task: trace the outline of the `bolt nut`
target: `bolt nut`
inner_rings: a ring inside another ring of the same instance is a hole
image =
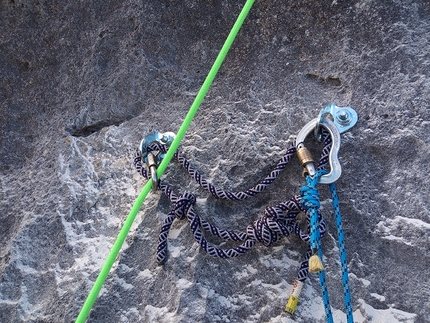
[[[343,125],[347,125],[351,122],[352,118],[351,114],[345,109],[341,110],[336,113],[336,118],[339,123]]]

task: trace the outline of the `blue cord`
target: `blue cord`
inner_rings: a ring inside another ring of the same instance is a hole
[[[333,319],[330,302],[329,297],[328,288],[326,282],[325,270],[321,270],[320,272],[319,270],[319,276],[320,286],[322,291],[322,295],[324,306],[326,317],[327,323],[334,323]],[[321,240],[319,240],[318,245],[318,254],[321,260],[322,260],[323,255],[322,251]]]
[[[311,231],[310,238],[310,242],[312,250],[318,251],[318,255],[322,262],[323,255],[321,243],[318,216],[319,218],[318,210],[320,206],[319,197],[317,186],[321,176],[327,172],[323,170],[319,170],[314,176],[307,176],[306,181],[307,185],[301,188],[300,192],[302,196],[302,207],[308,211],[310,218],[310,227]],[[342,282],[344,293],[344,301],[347,318],[347,323],[354,323],[353,316],[349,284],[345,240],[342,222],[342,217],[340,212],[339,201],[334,183],[329,185],[332,198],[333,206],[336,217],[336,223],[338,234],[338,245],[340,252],[340,257],[342,276]],[[319,273],[320,286],[322,291],[323,302],[326,315],[326,319],[328,323],[333,323],[333,318],[326,281],[325,270],[321,270]]]
[[[310,218],[310,242],[313,252],[317,250],[319,258],[322,260],[323,256],[322,250],[320,233],[318,219],[318,210],[320,206],[318,188],[317,190],[317,185],[322,175],[327,173],[325,170],[320,170],[313,176],[307,176],[306,179],[307,186],[302,187],[300,191],[302,198],[302,207],[308,211]],[[320,270],[319,273],[320,286],[322,291],[322,295],[326,317],[328,323],[333,323],[333,318],[330,304],[328,291],[325,274],[325,270]]]
[[[342,275],[342,282],[344,293],[344,302],[347,318],[347,323],[354,323],[349,283],[348,272],[348,265],[347,261],[345,240],[344,236],[344,232],[342,224],[342,216],[340,212],[339,201],[334,182],[329,187],[331,192],[334,210],[336,217],[336,223],[338,234],[338,246],[340,254],[340,259]]]

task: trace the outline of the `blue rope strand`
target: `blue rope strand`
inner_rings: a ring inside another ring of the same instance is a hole
[[[342,275],[342,282],[344,293],[344,302],[347,318],[347,323],[354,323],[352,305],[351,300],[351,296],[349,284],[348,271],[348,266],[347,262],[346,249],[343,226],[342,225],[342,217],[340,212],[339,201],[335,185],[333,182],[329,187],[332,197],[333,205],[336,217],[336,223],[338,234],[338,245],[340,253],[340,259]]]
[[[318,210],[320,206],[319,197],[317,186],[321,176],[327,172],[320,170],[313,176],[307,176],[306,179],[307,186],[302,187],[300,190],[302,197],[302,207],[307,210],[310,216],[310,230],[311,228],[310,240],[311,248],[318,251],[318,255],[322,262],[323,257],[320,233],[318,222]],[[333,205],[336,218],[336,225],[338,233],[338,246],[340,254],[340,260],[342,275],[342,282],[344,294],[344,302],[347,319],[347,323],[354,323],[350,289],[349,284],[348,269],[346,251],[345,239],[340,210],[338,197],[334,182],[329,186],[332,197]],[[326,317],[328,323],[333,323],[333,318],[329,298],[328,290],[326,282],[325,270],[321,270],[319,273],[319,277]]]
[[[308,176],[306,178],[307,186],[303,186],[300,190],[300,193],[302,197],[302,206],[306,211],[307,209],[310,216],[310,241],[311,249],[318,249],[318,241],[320,238],[320,233],[318,227],[318,210],[320,206],[319,198],[319,194],[318,190],[316,186],[318,182],[320,177],[326,172],[320,171],[312,177]]]
[[[320,206],[318,188],[317,190],[317,185],[322,175],[328,173],[324,170],[318,170],[314,176],[307,176],[306,179],[307,186],[302,187],[300,190],[302,197],[302,207],[307,210],[310,216],[310,227],[311,231],[310,238],[311,250],[318,250],[318,255],[322,262],[323,257],[318,220],[318,210]],[[327,323],[333,323],[333,317],[329,299],[328,289],[326,283],[325,270],[321,270],[319,273],[319,278],[322,295]]]
[[[327,323],[334,323],[333,319],[330,302],[329,297],[328,288],[326,282],[325,270],[321,270],[319,273],[319,277],[320,285],[322,291],[322,295],[324,306],[326,317]],[[322,260],[323,253],[322,252],[321,244],[319,241],[318,246],[318,253],[321,260]]]

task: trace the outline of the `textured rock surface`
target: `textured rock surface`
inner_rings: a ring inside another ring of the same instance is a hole
[[[53,1],[0,1],[0,211],[0,322],[70,322],[74,321],[144,181],[131,166],[133,153],[143,136],[151,130],[176,131],[217,54],[244,1],[108,1],[104,3]],[[340,158],[345,171],[338,183],[345,228],[356,322],[430,322],[430,212],[427,167],[430,157],[430,79],[430,1],[294,1],[257,1],[183,142],[182,151],[205,176],[224,189],[246,189],[263,178],[283,153],[288,135],[297,133],[328,101],[357,109],[360,119],[356,127],[343,136]],[[166,197],[151,193],[138,216],[117,261],[87,322],[324,322],[324,317],[317,276],[308,280],[294,320],[283,312],[305,247],[295,238],[284,239],[274,247],[259,246],[246,255],[229,261],[210,258],[199,249],[185,223],[175,222],[169,241],[169,260],[164,267],[155,264],[156,239],[161,222],[171,207]],[[164,178],[180,191],[191,190],[201,199],[197,207],[206,218],[225,228],[243,229],[267,206],[285,200],[304,183],[296,159],[270,189],[251,201],[232,203],[215,200],[194,185],[178,166],[172,164]],[[336,322],[344,321],[334,219],[330,215],[327,190],[322,191],[330,233],[324,240],[328,280]]]

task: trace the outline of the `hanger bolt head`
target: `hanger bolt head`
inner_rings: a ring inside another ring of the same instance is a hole
[[[346,111],[341,111],[339,114],[339,118],[342,120],[346,120],[348,117],[348,113],[347,115]]]
[[[344,109],[340,109],[336,114],[336,121],[342,125],[346,125],[350,124],[353,118],[352,117],[348,110]]]

